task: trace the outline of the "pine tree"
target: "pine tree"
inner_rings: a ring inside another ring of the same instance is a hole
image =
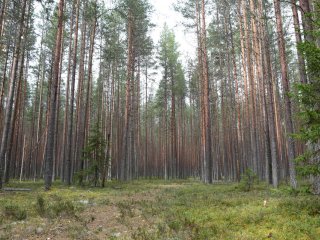
[[[105,166],[106,168],[105,161],[106,163],[105,156],[106,141],[97,123],[92,129],[89,136],[88,141],[83,150],[83,159],[80,161],[87,161],[89,165],[86,169],[81,170],[76,173],[76,177],[80,184],[83,184],[83,180],[88,176],[90,181],[95,187],[98,186],[98,181],[99,183],[100,176],[103,177],[103,173],[106,171]]]
[[[320,46],[314,41],[309,41],[310,38],[298,45],[299,50],[303,55],[307,63],[307,71],[310,81],[307,83],[296,84],[296,94],[293,95],[297,101],[300,107],[299,116],[302,121],[302,125],[298,133],[294,134],[295,138],[302,140],[307,143],[308,147],[307,151],[296,159],[297,161],[297,168],[299,173],[305,176],[311,175],[312,177],[313,190],[315,194],[320,194],[320,104],[319,106],[320,98]],[[315,26],[313,31],[308,33],[312,35],[311,39],[316,39],[320,32],[320,17],[319,12],[312,13],[312,15]],[[319,3],[317,6],[320,7]]]
[[[53,73],[52,77],[50,99],[50,105],[48,123],[48,129],[46,150],[45,165],[44,175],[45,181],[45,189],[50,190],[52,183],[53,174],[54,152],[54,141],[57,136],[55,134],[56,120],[57,122],[56,115],[57,108],[58,90],[58,86],[60,67],[61,49],[63,30],[63,20],[64,4],[64,0],[59,0],[58,17],[58,22],[56,38],[55,44],[54,59]]]

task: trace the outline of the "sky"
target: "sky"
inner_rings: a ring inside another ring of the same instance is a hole
[[[180,23],[184,20],[180,13],[176,12],[173,8],[173,4],[178,2],[175,0],[155,0],[150,2],[154,7],[154,11],[152,19],[153,23],[157,25],[156,26],[151,33],[151,35],[155,43],[159,42],[161,32],[163,27],[166,22],[169,28],[173,29],[176,37],[176,40],[179,44],[179,51],[182,55],[181,58],[184,59],[195,56],[196,46],[195,38],[194,33],[186,32],[185,27]]]
[[[159,42],[161,32],[164,25],[166,23],[170,29],[173,29],[176,37],[176,40],[179,44],[179,51],[181,54],[181,60],[184,60],[190,57],[194,57],[196,52],[196,44],[195,37],[194,33],[186,32],[184,27],[182,26],[181,22],[183,22],[183,18],[180,13],[176,12],[174,9],[173,4],[177,4],[178,0],[149,0],[149,3],[153,6],[154,10],[151,17],[152,23],[156,25],[152,30],[150,34],[155,44]],[[104,0],[107,6],[112,6],[115,0]]]
[[[150,34],[155,44],[159,42],[161,32],[164,25],[166,23],[170,29],[173,29],[176,37],[176,40],[179,44],[179,51],[181,54],[181,59],[186,59],[190,57],[194,57],[196,52],[196,47],[195,34],[191,32],[186,32],[186,28],[182,26],[181,22],[183,22],[183,18],[180,13],[176,12],[173,7],[173,4],[177,4],[178,0],[149,0],[149,2],[154,8],[154,10],[151,17],[152,21],[156,26],[151,30]],[[111,6],[114,4],[115,0],[104,0],[107,6]],[[41,8],[40,4],[36,4],[36,11],[39,12]],[[59,0],[55,0],[56,2]]]

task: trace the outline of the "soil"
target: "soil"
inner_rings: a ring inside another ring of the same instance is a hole
[[[19,221],[5,225],[0,228],[0,239],[25,240],[37,239],[46,240],[81,239],[85,240],[108,239],[131,239],[132,234],[139,229],[148,229],[155,225],[156,219],[153,215],[147,217],[143,214],[139,202],[154,202],[164,188],[177,187],[169,185],[163,185],[158,188],[147,191],[127,194],[116,196],[111,196],[106,203],[94,203],[86,206],[84,211],[77,213],[75,217],[63,216],[54,219],[40,218],[23,221]],[[37,231],[40,227],[42,231]]]

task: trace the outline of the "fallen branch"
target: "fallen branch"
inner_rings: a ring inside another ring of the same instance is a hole
[[[3,191],[32,191],[32,189],[28,188],[3,188]]]

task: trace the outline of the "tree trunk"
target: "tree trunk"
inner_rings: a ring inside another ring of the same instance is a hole
[[[296,4],[296,0],[291,0],[291,6],[293,14],[293,17],[295,32],[296,43],[297,45],[301,43],[302,41],[301,35],[300,28],[299,18]],[[298,49],[297,54],[298,58],[298,62],[300,78],[301,83],[307,83],[307,77],[306,72],[305,61],[303,56]]]
[[[2,137],[0,151],[0,189],[2,189],[3,173],[3,168],[4,166],[7,149],[8,143],[8,137],[10,128],[12,127],[11,122],[11,118],[13,110],[14,94],[17,78],[18,63],[21,49],[21,43],[24,30],[24,25],[26,8],[27,0],[24,0],[22,4],[22,12],[19,24],[19,33],[17,36],[17,41],[13,58],[11,71],[10,82],[11,82],[9,92],[8,101],[5,119],[4,129],[2,133]]]
[[[66,155],[66,175],[65,173],[66,184],[69,185],[71,184],[72,167],[73,157],[73,124],[74,126],[73,119],[74,112],[75,92],[75,82],[77,63],[77,54],[78,38],[79,18],[80,4],[80,0],[74,0],[77,1],[75,7],[76,11],[75,30],[74,36],[73,41],[74,39],[72,58],[72,63],[71,84],[70,101],[69,108],[68,129],[68,152]]]
[[[295,156],[295,143],[291,135],[294,132],[292,118],[291,101],[289,95],[288,95],[290,91],[288,73],[288,69],[286,57],[285,46],[285,39],[284,39],[282,19],[281,13],[280,0],[274,0],[274,4],[276,19],[277,30],[278,36],[278,46],[280,54],[280,58],[281,72],[282,82],[284,93],[283,92],[285,103],[285,116],[286,130],[288,145],[288,156],[289,166],[290,184],[292,188],[297,188],[296,172],[294,160]]]
[[[204,122],[203,127],[205,127],[204,135],[203,150],[203,157],[205,164],[206,162],[207,169],[205,169],[206,175],[206,180],[209,184],[213,182],[212,174],[213,174],[212,148],[211,135],[211,126],[212,122],[211,121],[210,104],[209,95],[210,97],[209,86],[208,63],[207,59],[206,36],[205,10],[205,1],[203,0],[201,2],[201,16],[202,20],[201,39],[202,64],[203,80],[204,106]]]
[[[61,53],[61,49],[63,30],[63,16],[64,0],[60,0],[59,4],[58,13],[58,22],[56,39],[55,43],[54,66],[53,70],[51,87],[50,100],[50,109],[48,121],[48,127],[47,142],[45,162],[45,172],[44,170],[45,188],[46,190],[50,190],[52,184],[53,166],[54,158],[53,160],[54,154],[54,144],[56,120],[56,114],[57,98],[59,77],[60,61]]]
[[[132,75],[134,61],[133,50],[133,14],[129,8],[128,15],[128,27],[127,31],[128,35],[128,49],[127,66],[127,70],[126,93],[126,103],[124,121],[123,139],[122,146],[121,166],[120,169],[120,180],[124,181],[129,179],[128,173],[130,150],[130,142],[131,128],[132,100],[132,90],[133,82]]]
[[[5,17],[5,12],[7,1],[8,0],[3,0],[2,3],[0,13],[0,39],[2,36],[5,22],[4,15]]]

